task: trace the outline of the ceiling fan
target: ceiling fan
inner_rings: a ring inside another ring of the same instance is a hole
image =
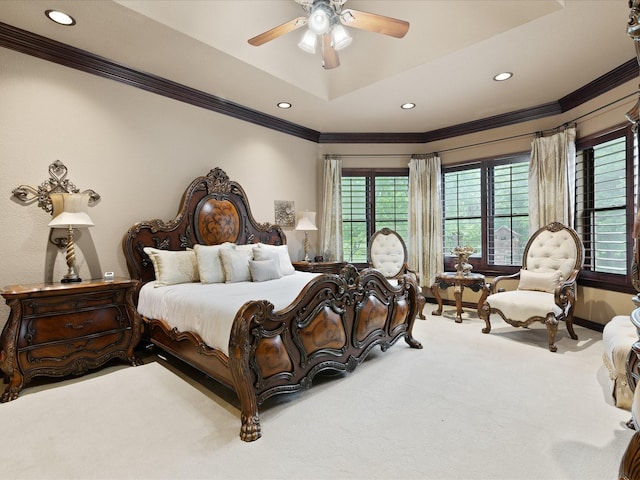
[[[345,47],[351,43],[351,39],[343,25],[399,38],[404,37],[409,28],[409,22],[376,14],[342,8],[347,0],[295,0],[305,11],[308,15],[298,17],[264,32],[248,40],[249,45],[259,46],[306,25],[308,28],[298,45],[303,50],[310,53],[315,53],[317,39],[321,36],[321,42],[323,65],[324,69],[332,69],[338,67],[340,63],[337,51]]]

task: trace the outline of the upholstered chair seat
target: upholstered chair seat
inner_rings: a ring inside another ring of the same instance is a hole
[[[399,278],[406,274],[414,275],[419,288],[419,318],[425,319],[424,315],[422,311],[426,301],[421,291],[419,274],[409,268],[407,261],[408,257],[406,245],[400,235],[395,231],[388,228],[383,228],[373,234],[369,243],[368,254],[368,262],[371,267],[381,272],[387,279],[392,284],[396,285]]]
[[[524,250],[522,268],[517,274],[496,277],[490,287],[490,294],[481,308],[480,315],[485,322],[483,333],[489,333],[491,329],[490,316],[495,313],[514,327],[526,327],[535,321],[545,323],[548,332],[549,350],[553,352],[557,350],[555,339],[558,323],[564,320],[571,338],[577,339],[572,323],[576,292],[576,279],[583,265],[584,251],[582,243],[574,230],[555,221],[533,233]],[[499,288],[499,283],[507,279],[515,279],[519,281],[517,290],[505,291]]]

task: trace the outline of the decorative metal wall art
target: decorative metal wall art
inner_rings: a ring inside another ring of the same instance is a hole
[[[90,195],[89,206],[93,205],[100,200],[100,195],[90,188],[81,192],[67,177],[68,169],[60,160],[57,160],[49,166],[49,172],[50,178],[41,183],[38,187],[33,187],[26,185],[22,185],[12,190],[12,197],[24,204],[27,205],[37,202],[38,206],[47,212],[52,213],[53,209],[50,197],[50,193],[86,193]]]

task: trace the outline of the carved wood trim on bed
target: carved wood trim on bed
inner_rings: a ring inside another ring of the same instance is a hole
[[[309,387],[315,375],[324,370],[353,371],[375,346],[385,351],[402,337],[413,349],[423,347],[412,335],[413,324],[418,313],[420,294],[418,286],[412,276],[404,275],[394,287],[378,270],[367,269],[360,272],[348,264],[338,275],[328,274],[315,277],[289,306],[279,311],[268,301],[258,299],[245,303],[235,316],[229,341],[229,355],[206,345],[197,333],[173,330],[164,320],[144,318],[146,333],[151,342],[234,390],[239,397],[241,409],[241,439],[247,441],[257,440],[262,435],[257,406],[274,394],[294,392]],[[160,220],[138,223],[129,229],[123,240],[123,247],[131,277],[146,282],[154,279],[153,266],[142,249],[147,246],[164,249],[181,250],[197,243],[216,244],[224,242],[286,244],[286,238],[280,227],[254,222],[244,190],[220,169],[214,169],[206,177],[197,177],[186,190],[176,219],[166,223]]]
[[[168,250],[182,250],[192,247],[196,244],[213,245],[229,242],[240,244],[257,243],[264,243],[276,245],[286,244],[286,237],[280,226],[267,223],[257,223],[251,212],[246,194],[243,189],[237,182],[231,181],[225,172],[219,168],[214,168],[205,176],[200,176],[193,180],[183,195],[176,219],[166,222],[160,219],[138,222],[130,228],[123,240],[123,249],[131,278],[140,279],[142,284],[155,278],[153,266],[148,256],[142,250],[147,246]]]

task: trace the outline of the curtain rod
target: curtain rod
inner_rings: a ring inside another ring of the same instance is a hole
[[[540,131],[536,131],[487,141],[441,150],[440,153],[453,151],[473,147],[525,137],[534,136],[540,136],[546,133],[556,133],[562,129],[572,124],[577,124],[579,120],[581,120],[599,111],[609,107],[630,97],[640,93],[638,90],[633,92],[588,112],[562,124],[562,125],[549,129]]]
[[[436,154],[454,151],[463,149],[495,143],[526,137],[538,136],[547,133],[556,133],[561,129],[573,124],[577,124],[578,121],[635,95],[640,94],[640,89],[613,101],[607,104],[594,109],[569,121],[566,122],[559,126],[553,128],[540,131],[535,131],[497,139],[444,149],[432,153]],[[335,154],[344,158],[349,157],[357,158],[358,157],[364,157],[368,158],[377,157],[381,158],[386,157],[399,157],[397,158],[409,157],[416,154],[414,151],[413,153],[399,153],[377,154]]]

